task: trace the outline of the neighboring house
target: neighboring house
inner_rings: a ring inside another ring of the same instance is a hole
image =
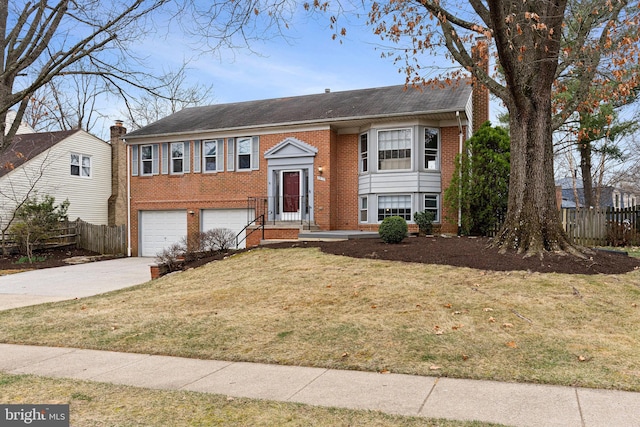
[[[5,133],[8,133],[9,129],[14,122],[16,118],[17,114],[15,110],[9,110],[6,117],[5,126]],[[35,133],[35,131],[30,125],[23,121],[21,121],[18,128],[17,133],[20,134],[31,133]]]
[[[437,228],[442,232],[457,233],[457,212],[447,212],[443,205],[443,195],[454,173],[455,159],[465,139],[488,118],[488,93],[485,88],[464,83],[420,88],[397,86],[255,101],[188,108],[124,136],[131,160],[130,199],[132,254],[153,257],[162,249],[186,236],[213,228],[229,228],[238,233],[250,222],[262,214],[266,215],[265,239],[296,238],[301,229],[322,230],[376,230],[384,218],[395,215],[405,218],[414,232],[413,212],[427,210],[434,211]],[[246,246],[259,245],[261,233],[254,233],[247,238]]]
[[[604,186],[601,190],[599,207],[606,207],[619,209],[635,207],[637,204],[637,197],[634,190],[623,187]],[[585,207],[584,188],[581,180],[576,180],[575,187],[575,191],[572,177],[568,177],[556,181],[556,185],[562,187],[562,208],[568,208]],[[578,197],[578,201],[576,204],[576,193]],[[594,186],[594,192],[596,191]]]
[[[67,131],[17,134],[12,143],[4,152],[0,153],[0,222],[3,228],[10,219],[17,203],[30,194],[55,196],[56,204],[68,199],[70,203],[68,211],[68,217],[74,221],[77,217],[94,224],[108,224],[108,201],[111,194],[111,145],[82,130],[71,130]]]

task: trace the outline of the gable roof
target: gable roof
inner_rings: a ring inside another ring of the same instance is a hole
[[[300,96],[187,108],[126,135],[126,140],[155,136],[164,136],[185,134],[197,132],[300,124],[345,122],[357,120],[443,112],[465,111],[470,99],[472,88],[466,80],[458,84],[446,85],[439,87],[427,86],[419,89],[403,85]]]
[[[0,177],[17,168],[28,161],[47,150],[68,137],[81,130],[78,129],[64,131],[16,134],[11,145],[0,154]]]

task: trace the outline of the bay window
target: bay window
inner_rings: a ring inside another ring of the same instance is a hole
[[[411,129],[384,130],[378,132],[378,170],[382,171],[387,170],[411,170],[412,134]]]
[[[386,218],[392,216],[399,216],[403,218],[407,221],[412,221],[411,196],[409,195],[389,195],[387,196],[378,196],[378,221],[382,221]]]

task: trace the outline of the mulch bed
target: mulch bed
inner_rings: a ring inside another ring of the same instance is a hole
[[[287,242],[264,245],[268,248],[318,247],[325,253],[361,258],[378,259],[418,263],[447,265],[493,271],[524,271],[548,273],[581,274],[622,274],[640,268],[640,259],[627,256],[625,252],[618,252],[595,250],[584,259],[566,255],[548,254],[541,259],[537,257],[525,257],[514,252],[501,254],[494,248],[489,247],[490,240],[486,238],[458,237],[407,237],[399,244],[385,244],[379,239],[357,239],[333,242]],[[228,253],[188,263],[185,267],[191,267],[228,256]]]
[[[38,251],[34,253],[34,262],[30,264],[24,255],[15,254],[4,256],[0,255],[0,271],[5,270],[19,270],[38,269],[56,267],[68,265],[65,260],[72,257],[81,256],[95,256],[100,254],[82,249],[78,249],[72,246],[63,248],[54,248]]]
[[[276,249],[283,248],[317,247],[326,253],[360,258],[377,259],[418,263],[447,265],[493,271],[524,271],[550,273],[581,274],[622,274],[640,268],[640,259],[609,251],[595,250],[585,260],[566,255],[548,254],[541,259],[537,257],[524,257],[513,252],[500,255],[497,249],[489,247],[490,240],[486,238],[454,237],[408,237],[398,244],[385,244],[379,239],[360,239],[332,242],[285,242],[266,245],[263,247]],[[33,264],[18,263],[19,255],[0,257],[0,270],[46,268],[67,265],[64,260],[71,257],[97,255],[89,251],[72,248],[46,250],[36,255],[46,258]],[[183,268],[191,268],[229,256],[233,252],[221,253],[186,263]]]

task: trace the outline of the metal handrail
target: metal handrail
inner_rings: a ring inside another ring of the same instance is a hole
[[[237,250],[239,244],[246,240],[249,236],[258,230],[258,227],[245,235],[243,239],[239,240],[240,235],[244,232],[253,224],[258,222],[258,220],[261,220],[259,229],[263,230],[262,231],[262,241],[265,237],[265,225],[264,227],[265,221],[265,215],[261,214],[253,220],[248,223],[235,237],[236,244],[235,246]]]

